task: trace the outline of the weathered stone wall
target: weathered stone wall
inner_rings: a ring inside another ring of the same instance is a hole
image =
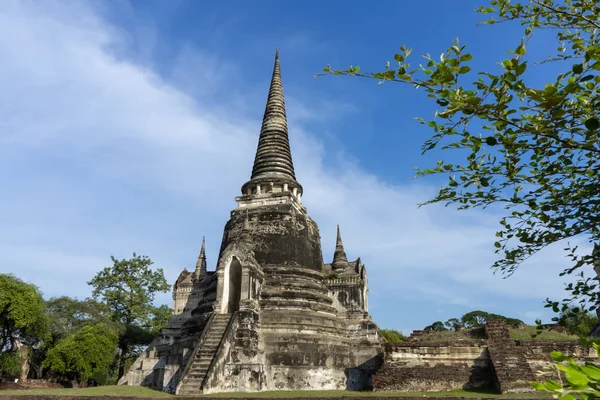
[[[577,340],[550,340],[528,339],[522,339],[515,342],[517,349],[523,354],[535,376],[535,380],[542,382],[548,379],[556,379],[554,372],[546,370],[553,364],[551,356],[551,351],[559,351],[566,355],[573,356],[578,363],[593,362],[598,363],[598,358],[593,347],[582,346]]]
[[[416,341],[385,345],[383,366],[373,378],[373,386],[375,391],[426,391],[445,390],[478,387],[495,384],[501,392],[523,392],[531,390],[530,381],[536,380],[541,382],[550,379],[556,379],[555,373],[545,369],[552,365],[551,352],[556,350],[574,357],[578,363],[593,362],[597,363],[598,359],[593,348],[583,346],[576,340],[547,340],[531,339],[511,340],[508,332],[503,324],[492,322],[492,326],[487,328],[488,339],[482,340],[431,343],[423,341]]]
[[[386,344],[384,354],[384,365],[373,378],[373,388],[377,391],[430,391],[460,389],[480,387],[491,384],[494,378],[490,365],[489,355],[485,341],[460,341],[455,343],[442,342],[438,343],[412,343]]]
[[[485,329],[488,340],[488,349],[490,356],[491,363],[495,376],[495,383],[497,390],[501,393],[514,393],[530,391],[534,390],[529,383],[535,379],[534,375],[526,359],[524,354],[518,350],[513,339],[511,340],[508,326],[505,320],[496,319],[488,321]]]

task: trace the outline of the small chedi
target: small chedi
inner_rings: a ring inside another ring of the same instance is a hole
[[[132,365],[118,384],[141,385],[178,394],[193,394],[240,391],[327,389],[363,389],[371,386],[372,376],[380,364],[382,339],[368,312],[366,269],[360,259],[348,262],[338,227],[336,246],[332,263],[324,264],[318,226],[309,216],[301,201],[303,188],[296,178],[290,149],[279,57],[276,53],[270,88],[250,180],[242,186],[242,195],[235,198],[238,204],[225,226],[216,271],[208,271],[204,243],[194,271],[183,270],[176,282],[173,291],[173,315],[167,326]]]

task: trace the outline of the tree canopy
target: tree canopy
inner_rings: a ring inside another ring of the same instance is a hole
[[[111,256],[113,265],[102,270],[88,283],[93,287],[93,297],[107,305],[112,321],[120,325],[118,345],[120,352],[118,379],[124,374],[125,364],[128,359],[136,356],[136,346],[148,344],[153,338],[157,326],[165,325],[167,312],[165,307],[155,307],[153,303],[156,293],[169,291],[170,287],[165,278],[163,270],[159,268],[153,271],[150,267],[153,263],[148,256],[139,256],[134,253],[132,258],[119,260]]]
[[[87,325],[93,325],[101,323],[106,324],[111,324],[109,308],[104,304],[98,302],[92,299],[79,300],[64,296],[51,298],[47,303],[47,312],[50,322],[50,330],[55,341],[59,340],[69,335]]]
[[[436,332],[448,331],[449,330],[445,325],[444,323],[440,321],[437,321],[426,327],[424,329],[425,331]]]
[[[43,365],[56,374],[78,383],[92,379],[96,373],[105,373],[114,361],[117,351],[118,335],[112,326],[104,324],[97,324],[84,326],[60,340],[48,353]]]
[[[24,282],[20,279],[10,274],[0,274],[0,351],[16,350],[20,344],[32,345],[48,337],[48,319],[45,313],[46,305],[41,293],[35,285]]]
[[[500,319],[505,320],[510,327],[517,328],[525,325],[523,321],[515,318],[506,317],[502,315],[487,312],[479,310],[475,310],[464,314],[461,318],[451,318],[444,322],[440,321],[437,321],[425,327],[424,330],[434,332],[449,331],[457,331],[463,328],[470,329],[482,327],[491,319]]]
[[[419,89],[435,102],[436,110],[432,118],[418,120],[432,129],[433,135],[423,143],[422,151],[460,149],[467,155],[462,162],[450,163],[440,160],[435,166],[418,170],[417,176],[444,175],[448,181],[428,203],[442,202],[463,209],[499,205],[505,208],[494,245],[499,257],[492,267],[509,275],[525,260],[550,244],[566,239],[577,238],[594,243],[600,243],[600,120],[597,113],[600,108],[600,83],[599,2],[590,0],[533,0],[522,2],[494,0],[476,10],[488,18],[481,24],[520,23],[524,34],[494,71],[473,71],[471,65],[475,56],[457,39],[438,57],[425,55],[422,62],[413,62],[412,49],[404,44],[382,72],[363,72],[357,65],[341,71],[326,66],[323,74],[344,75],[376,79],[380,82],[400,82]],[[584,277],[581,268],[592,264],[591,251],[578,251],[576,244],[568,244],[566,251],[573,263],[562,274],[580,273],[578,282],[568,286],[569,294],[563,303],[563,311],[576,299],[587,303],[592,310],[600,301],[597,278]],[[536,60],[526,51],[539,39],[535,35],[542,29],[554,33],[556,53]],[[545,85],[535,85],[533,77],[552,68]],[[553,302],[548,304],[559,312],[559,303]]]
[[[567,328],[570,333],[578,336],[584,338],[589,336],[591,331],[598,322],[598,317],[594,314],[583,312],[577,307],[572,308],[560,313],[556,319],[559,325]]]
[[[498,319],[505,320],[508,326],[515,328],[526,325],[519,319],[507,317],[500,315],[479,310],[475,310],[465,314],[461,318],[461,323],[463,327],[468,328],[474,328],[484,326],[488,320],[493,319]]]

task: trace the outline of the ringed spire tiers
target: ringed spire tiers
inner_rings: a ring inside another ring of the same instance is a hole
[[[280,186],[283,191],[292,191],[301,195],[302,187],[296,180],[289,141],[287,121],[283,89],[280,68],[279,53],[278,48],[276,51],[272,77],[261,128],[250,181],[243,185],[242,190],[243,195],[259,194],[269,192],[269,186],[276,185]]]
[[[205,238],[203,235],[201,250],[196,264],[195,275],[196,279],[197,279],[205,275],[206,275],[207,269],[207,265],[205,251]]]
[[[336,244],[332,266],[333,270],[342,270],[346,268],[348,264],[348,260],[345,252],[341,236],[340,231],[339,225],[337,225],[337,235]]]

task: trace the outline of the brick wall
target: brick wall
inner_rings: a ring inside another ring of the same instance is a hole
[[[430,391],[475,388],[490,385],[494,378],[490,365],[486,343],[482,341],[466,341],[454,342],[427,343],[409,342],[397,344],[386,344],[384,351],[384,365],[373,378],[373,386],[375,391]]]
[[[373,378],[373,386],[375,391],[430,391],[473,388],[495,384],[502,393],[533,391],[529,383],[534,380],[543,381],[557,377],[544,369],[552,364],[551,351],[557,350],[574,357],[579,363],[590,362],[598,363],[598,359],[593,348],[581,346],[577,340],[546,340],[530,339],[514,341],[510,339],[508,328],[503,321],[490,321],[486,329],[487,340],[458,340],[454,342],[420,342],[417,334],[413,341],[396,344],[385,344],[384,349],[384,362],[382,367]]]

